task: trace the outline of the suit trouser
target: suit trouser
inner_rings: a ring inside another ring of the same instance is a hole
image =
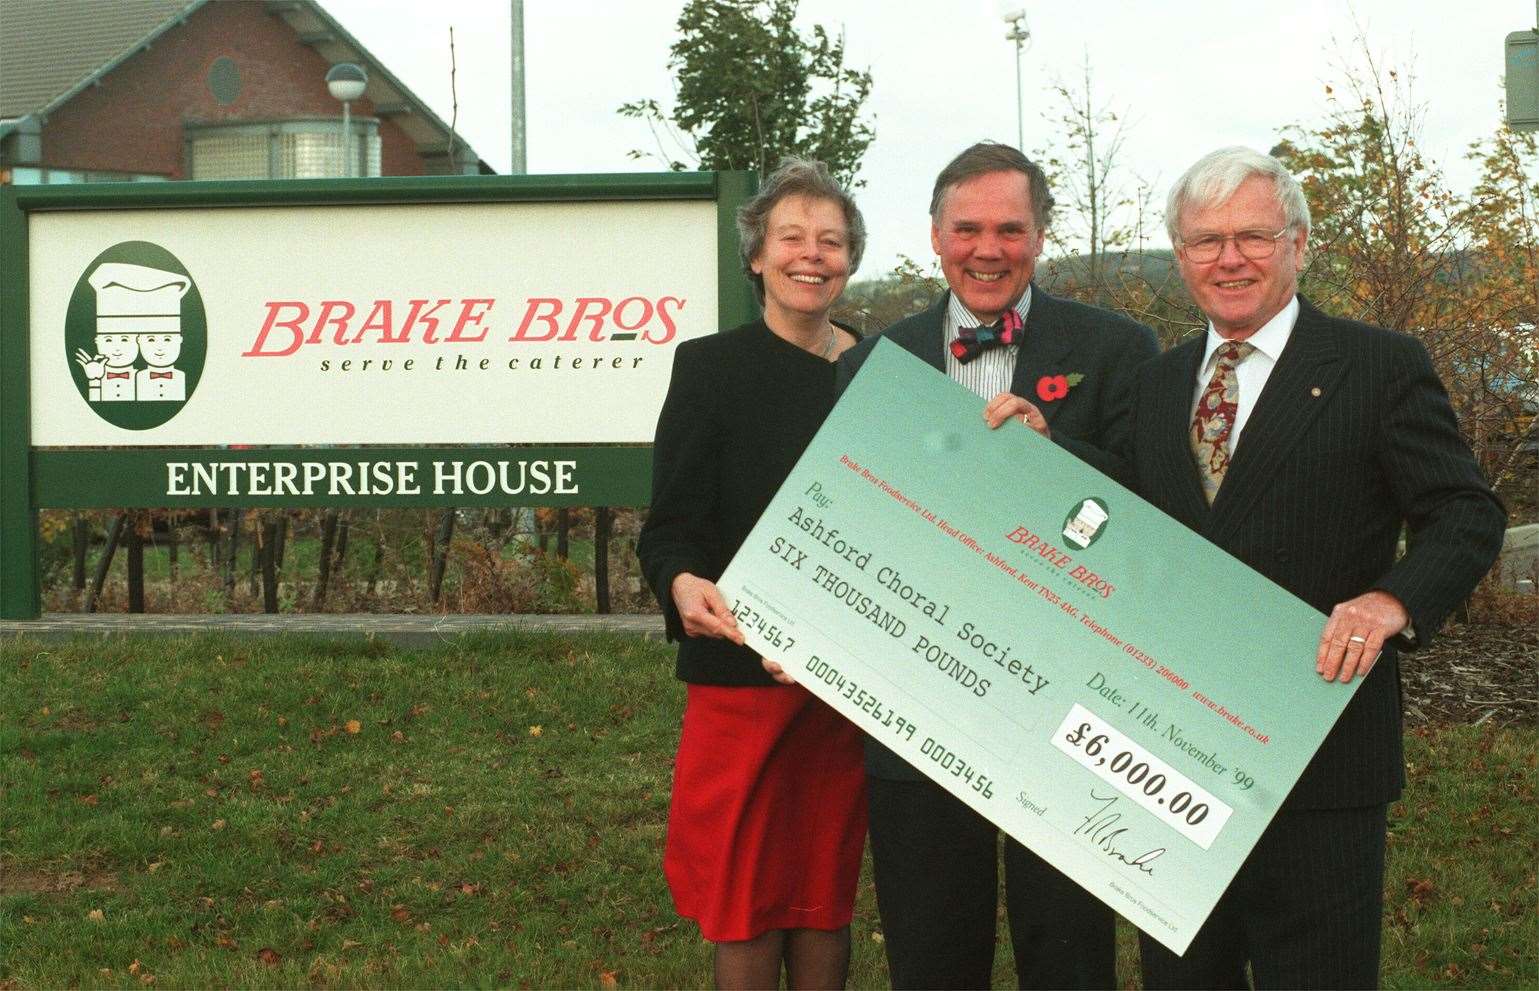
[[[871,841],[875,886],[893,988],[989,988],[995,949],[998,829],[932,781],[894,781],[868,775]],[[1114,916],[1109,908],[1015,841],[1007,840],[1004,858],[1007,910],[1019,983],[1021,988],[1110,988],[1115,986]]]
[[[1378,986],[1382,927],[1386,821],[1385,805],[1360,808],[1284,811],[1275,818],[1182,958],[1141,934],[1144,986],[1149,989],[1205,988],[1246,989],[1245,965],[1249,961],[1256,988],[1373,988]]]

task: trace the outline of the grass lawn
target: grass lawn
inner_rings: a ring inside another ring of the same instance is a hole
[[[362,640],[192,638],[0,645],[6,687],[0,706],[0,987],[412,986],[704,987],[710,984],[709,949],[673,912],[660,869],[672,755],[684,691],[671,677],[671,649],[638,639],[499,634],[412,652]],[[1392,813],[1383,977],[1388,987],[1533,987],[1538,979],[1533,816],[1539,736],[1533,727],[1428,728],[1408,737],[1412,786]],[[856,913],[853,988],[887,986],[867,870]],[[1131,932],[1124,931],[1120,974],[1128,987],[1138,980]],[[1002,924],[995,986],[1014,986]]]

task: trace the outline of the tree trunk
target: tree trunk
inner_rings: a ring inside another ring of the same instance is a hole
[[[269,516],[263,519],[260,561],[261,565],[263,608],[266,614],[276,614],[278,610],[276,554],[279,529],[279,521]]]
[[[348,517],[342,514],[339,519],[335,554],[334,569],[338,574],[342,572],[348,545],[348,539],[350,527]]]
[[[287,537],[289,529],[289,519],[286,511],[279,511],[276,520],[277,525],[276,540],[274,547],[274,553],[275,569],[281,572],[284,561]]]
[[[130,613],[142,614],[145,610],[144,585],[144,542],[138,526],[139,520],[137,516],[125,523],[127,585],[128,593],[128,609]]]
[[[567,560],[569,556],[570,509],[564,507],[558,510],[558,519],[556,541],[556,555],[563,560]]]
[[[247,579],[248,583],[248,594],[255,596],[259,591],[259,577],[263,559],[266,554],[266,547],[270,546],[266,539],[265,529],[267,524],[264,513],[258,515],[259,523],[255,529],[248,559]]]
[[[318,611],[323,607],[331,570],[331,558],[337,534],[338,524],[338,511],[328,510],[324,515],[322,524],[321,545],[318,566],[317,580],[312,601],[312,608]]]
[[[608,507],[596,507],[595,512],[594,545],[594,567],[597,614],[607,614],[611,612],[609,580],[608,553],[612,527],[612,510]]]
[[[228,512],[230,532],[228,544],[228,553],[225,563],[224,585],[225,589],[227,608],[232,604],[236,580],[237,558],[238,546],[242,515],[240,510],[232,508]]]
[[[179,545],[177,521],[177,514],[173,511],[167,513],[167,539],[168,569],[170,581],[174,584],[178,578],[179,558]]]
[[[121,535],[127,513],[121,513],[114,520],[108,532],[105,546],[96,568],[91,587],[88,592],[85,604],[85,612],[94,613],[96,601],[100,595]]]
[[[72,590],[78,595],[86,588],[86,561],[90,532],[88,524],[79,513],[74,513],[72,530],[72,553],[73,559]]]
[[[377,583],[382,567],[384,548],[383,537],[377,533],[374,539],[374,552],[372,564],[366,587],[367,594],[371,599],[375,596]]]
[[[445,511],[440,521],[438,532],[433,544],[433,553],[430,577],[430,591],[431,601],[436,604],[440,598],[442,584],[455,522],[456,510],[451,508]]]

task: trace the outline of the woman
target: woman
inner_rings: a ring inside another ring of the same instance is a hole
[[[859,210],[822,163],[787,158],[737,214],[741,255],[764,316],[744,326],[679,345],[656,436],[651,511],[637,546],[643,567],[664,611],[669,638],[678,641],[677,676],[688,684],[664,864],[676,907],[714,943],[717,987],[778,987],[783,962],[789,987],[842,987],[848,974],[850,918],[867,822],[860,731],[801,688],[788,683],[745,645],[727,603],[714,584],[834,404],[834,361],[858,336],[833,324],[828,315],[863,253],[865,230]]]

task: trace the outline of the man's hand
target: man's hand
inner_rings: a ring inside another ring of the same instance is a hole
[[[1044,438],[1051,439],[1051,434],[1044,416],[1036,406],[1023,398],[1007,392],[1002,392],[993,397],[985,407],[984,416],[989,428],[996,429],[1003,423],[1011,419],[1017,419]]]
[[[739,645],[744,644],[744,637],[725,601],[714,583],[688,573],[681,573],[671,582],[671,594],[687,635],[727,639]]]
[[[1385,641],[1403,631],[1410,622],[1408,611],[1394,596],[1379,590],[1372,590],[1338,605],[1333,609],[1322,635],[1317,654],[1316,671],[1327,681],[1351,682],[1354,676],[1367,676],[1374,664]]]
[[[765,657],[761,657],[761,663],[765,671],[777,682],[784,685],[795,685],[796,681],[778,662]]]

